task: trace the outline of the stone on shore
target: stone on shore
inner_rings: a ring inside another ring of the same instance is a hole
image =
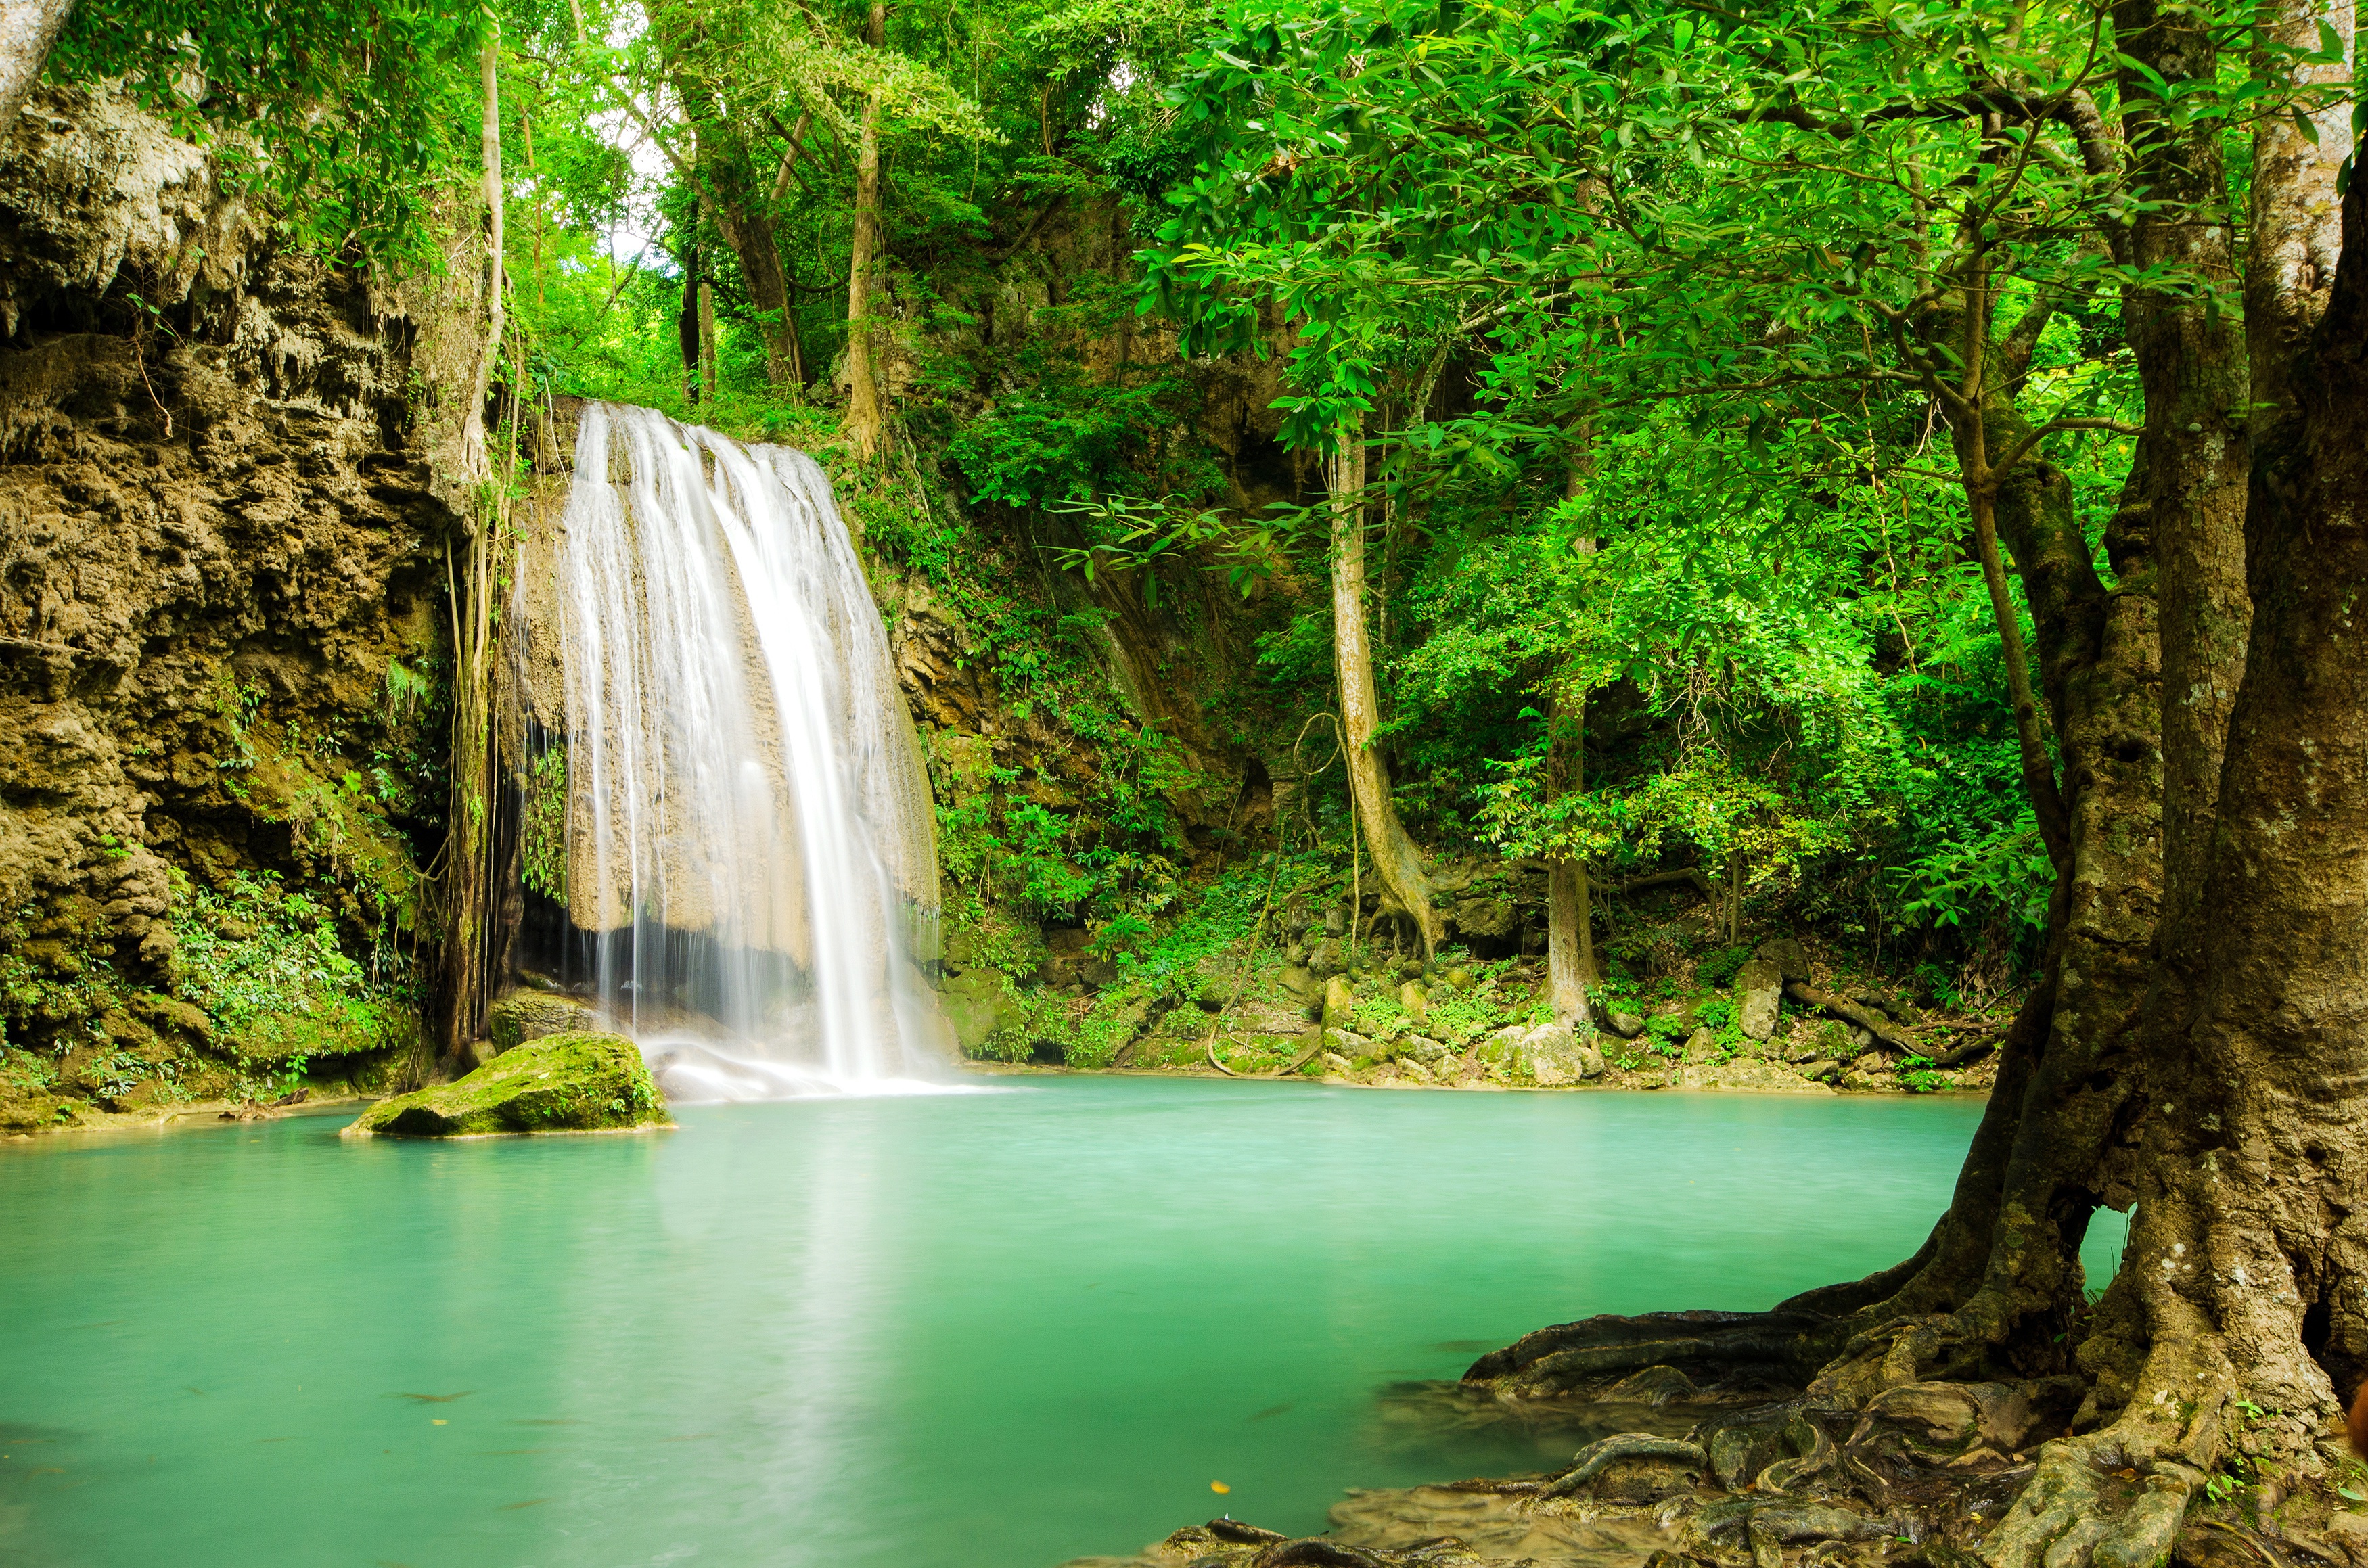
[[[346,1136],[454,1137],[619,1130],[671,1125],[665,1103],[633,1042],[612,1033],[576,1032],[552,1036],[522,1044],[459,1080],[379,1102],[344,1131]]]
[[[1778,1021],[1784,977],[1779,962],[1764,958],[1756,958],[1747,961],[1736,974],[1735,985],[1739,1027],[1749,1039],[1764,1041],[1770,1039]]]

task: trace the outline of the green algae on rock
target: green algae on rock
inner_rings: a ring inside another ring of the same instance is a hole
[[[637,1047],[621,1036],[587,1031],[555,1035],[526,1042],[457,1081],[381,1101],[343,1131],[347,1136],[464,1137],[527,1133],[624,1130],[671,1125],[663,1098],[650,1076]]]

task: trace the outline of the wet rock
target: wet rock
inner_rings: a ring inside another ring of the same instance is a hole
[[[1775,964],[1785,983],[1806,982],[1810,979],[1808,953],[1802,943],[1793,937],[1774,937],[1759,944],[1755,952],[1756,958]]]
[[[1327,980],[1344,974],[1348,969],[1348,945],[1340,938],[1328,937],[1310,945],[1305,968],[1317,978]]]
[[[487,1035],[495,1056],[529,1041],[562,1033],[580,1032],[591,1028],[595,1020],[591,1010],[570,997],[531,991],[516,991],[499,1000],[487,1010]]]
[[[1681,1060],[1689,1064],[1702,1064],[1713,1062],[1720,1053],[1714,1034],[1706,1027],[1697,1027],[1689,1037],[1682,1050]]]
[[[1318,1059],[1328,1074],[1345,1077],[1353,1072],[1352,1062],[1334,1050],[1326,1050]]]
[[[1398,998],[1401,1008],[1418,1025],[1427,1020],[1429,1001],[1427,992],[1417,980],[1408,979],[1398,987]]]
[[[1374,1051],[1372,1042],[1364,1037],[1345,1029],[1331,1028],[1325,1030],[1324,1035],[1326,1049],[1353,1062],[1358,1059],[1371,1057]]]
[[[1645,1028],[1645,1019],[1634,1015],[1601,1007],[1596,1018],[1600,1027],[1624,1040],[1633,1040],[1643,1033]]]
[[[1784,976],[1776,962],[1757,957],[1746,962],[1738,972],[1733,988],[1737,1004],[1737,1021],[1743,1032],[1752,1040],[1765,1041],[1771,1036],[1780,1015]]]
[[[1585,1513],[1537,1508],[1528,1497],[1433,1485],[1406,1489],[1354,1490],[1329,1512],[1334,1537],[1344,1545],[1379,1551],[1411,1549],[1406,1562],[1440,1561],[1440,1538],[1450,1537],[1488,1563],[1595,1564],[1606,1567],[1644,1562],[1668,1539],[1653,1517],[1588,1517]],[[1186,1562],[1181,1556],[1161,1562],[1160,1568]]]
[[[1828,1094],[1833,1090],[1792,1067],[1763,1059],[1745,1057],[1704,1065],[1683,1065],[1671,1076],[1669,1086],[1685,1089],[1725,1090],[1746,1090],[1753,1092]]]
[[[1402,1055],[1428,1064],[1437,1063],[1449,1055],[1448,1048],[1440,1041],[1418,1035],[1406,1038],[1399,1043],[1398,1050]]]
[[[614,1130],[670,1125],[665,1102],[650,1076],[638,1048],[620,1035],[583,1032],[552,1036],[521,1045],[459,1080],[379,1102],[344,1131],[347,1136],[464,1137],[500,1134]]]
[[[1785,1037],[1784,1057],[1787,1061],[1797,1063],[1825,1059],[1849,1060],[1863,1048],[1853,1042],[1858,1030],[1838,1019],[1798,1020]]]

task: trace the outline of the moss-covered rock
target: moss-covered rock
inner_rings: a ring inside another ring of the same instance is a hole
[[[620,1035],[578,1031],[529,1041],[455,1082],[381,1101],[344,1131],[349,1136],[465,1137],[499,1134],[614,1130],[670,1125],[665,1103],[649,1074],[637,1047]]]

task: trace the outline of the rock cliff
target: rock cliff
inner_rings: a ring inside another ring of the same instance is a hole
[[[442,838],[445,543],[457,524],[446,387],[468,355],[472,303],[436,278],[394,285],[289,250],[204,153],[109,91],[41,93],[0,148],[0,1125],[39,1124],[105,1108],[240,1093],[325,1055],[399,1055],[416,1028],[404,992],[423,927],[420,870]],[[292,1036],[263,1026],[294,1004],[325,1025]]]

